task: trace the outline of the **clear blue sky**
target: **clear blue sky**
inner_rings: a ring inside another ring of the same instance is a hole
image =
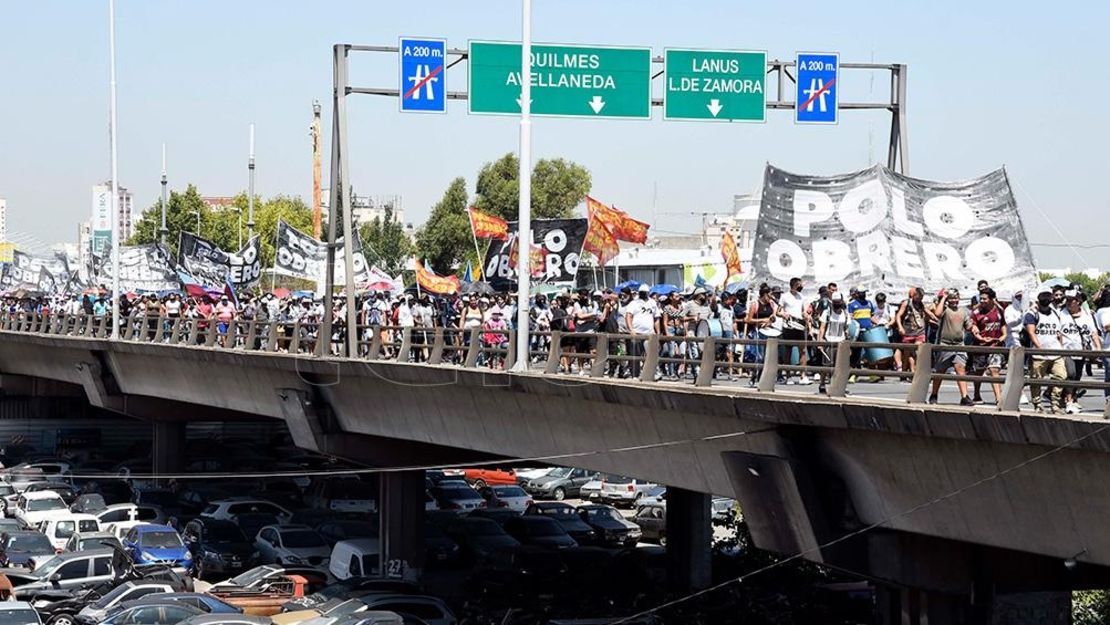
[[[1067,0],[1052,2],[815,3],[534,0],[534,38],[538,41],[648,45],[658,53],[666,46],[766,49],[771,57],[792,58],[796,50],[838,51],[843,61],[907,62],[911,175],[937,179],[969,178],[1005,164],[1010,173],[1030,238],[1034,242],[1064,243],[1047,217],[1076,244],[1104,243],[1107,208],[1105,145],[1110,136],[1104,105],[1110,98],[1103,42],[1110,4]],[[138,207],[157,199],[161,142],[168,144],[171,186],[195,183],[206,195],[231,195],[246,188],[247,124],[257,124],[258,193],[311,195],[311,162],[308,129],[313,98],[325,104],[325,136],[329,123],[332,43],[395,44],[399,35],[446,37],[451,46],[464,47],[468,39],[519,39],[519,1],[465,2],[117,0],[120,181],[134,191]],[[0,118],[6,122],[0,143],[0,197],[7,197],[9,229],[27,232],[47,241],[75,240],[77,223],[90,215],[91,185],[108,177],[107,0],[4,2],[0,12]],[[757,190],[765,161],[799,172],[830,173],[857,170],[885,157],[889,115],[879,112],[846,112],[837,127],[796,127],[789,112],[771,111],[762,126],[663,122],[657,109],[651,122],[537,119],[533,142],[537,157],[562,155],[591,169],[595,194],[668,231],[696,232],[701,220],[684,213],[728,210],[733,194]],[[409,221],[421,222],[450,179],[463,174],[471,186],[480,165],[517,148],[516,120],[467,115],[465,102],[452,102],[447,115],[400,115],[393,99],[362,96],[350,100],[351,179],[359,193],[402,194]],[[396,59],[388,54],[355,55],[351,80],[359,85],[391,87],[396,84]],[[1041,266],[1110,267],[1110,249],[1075,250],[1035,248]],[[843,98],[886,97],[886,77],[843,73]],[[466,75],[461,66],[448,75],[451,88],[464,88]],[[657,216],[652,214],[652,196],[658,186]]]

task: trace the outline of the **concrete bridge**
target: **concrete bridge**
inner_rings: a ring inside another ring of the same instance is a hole
[[[3,386],[41,379],[43,388],[79,388],[93,405],[154,423],[156,470],[171,471],[182,463],[184,423],[193,420],[279,419],[285,423],[298,446],[381,466],[446,464],[532,457],[669,484],[668,531],[673,570],[683,585],[700,586],[708,582],[709,494],[736,496],[758,547],[865,575],[895,590],[883,596],[884,610],[913,622],[986,621],[1004,609],[1032,615],[1058,612],[1066,599],[1061,594],[1027,595],[1000,608],[1012,593],[1060,591],[1105,583],[1110,559],[1110,537],[1100,525],[1110,511],[1110,430],[1100,414],[1063,417],[1017,412],[1017,400],[1026,381],[1019,366],[1008,369],[1000,406],[965,408],[923,403],[932,374],[922,367],[906,386],[883,385],[884,396],[868,396],[862,384],[849,388],[848,357],[822,372],[831,376],[828,396],[813,394],[813,388],[776,386],[778,345],[771,343],[755,389],[715,383],[716,340],[704,338],[699,371],[692,383],[653,381],[660,337],[650,337],[640,378],[620,380],[603,375],[610,361],[605,343],[630,337],[596,336],[598,357],[590,358],[586,375],[558,375],[560,335],[550,336],[554,349],[535,351],[537,361],[528,372],[508,372],[476,366],[484,360],[514,353],[482,346],[475,333],[469,342],[456,331],[430,330],[424,342],[409,329],[366,331],[360,354],[349,357],[312,341],[311,326],[238,322],[226,337],[192,322],[154,319],[124,329],[120,340],[109,340],[103,317],[0,315],[0,373]],[[383,478],[383,532],[386,554],[418,565],[423,492],[421,470],[387,472]],[[919,350],[919,362],[929,362],[931,345]],[[1020,364],[1026,354],[1016,347],[1010,360]],[[426,362],[409,362],[415,350]]]

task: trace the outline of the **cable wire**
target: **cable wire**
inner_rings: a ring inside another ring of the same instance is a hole
[[[619,625],[689,601],[700,596],[710,593],[735,583],[741,583],[750,578],[863,534],[880,527],[894,520],[914,513],[946,500],[953,498],[967,491],[1021,469],[1103,432],[1110,428],[1110,424],[1105,424],[1100,427],[1059,446],[1055,447],[1012,466],[985,477],[945,494],[886,517],[876,522],[814,547],[805,550],[740,576],[629,616],[610,621],[607,625]]]

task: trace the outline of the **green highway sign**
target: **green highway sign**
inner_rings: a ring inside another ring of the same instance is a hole
[[[651,115],[651,48],[532,44],[531,113],[538,115],[649,119]],[[520,111],[521,79],[521,47],[520,43],[471,41],[469,45],[469,113],[518,115]]]
[[[707,120],[765,122],[766,100],[766,51],[703,50],[693,49],[666,49],[664,56],[665,80],[664,103],[664,120]]]

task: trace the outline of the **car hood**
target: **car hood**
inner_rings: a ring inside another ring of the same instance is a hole
[[[41,578],[26,570],[20,568],[4,567],[0,569],[0,574],[2,574],[9,578],[14,584],[42,581]]]
[[[188,551],[185,547],[159,548],[136,547],[136,549],[149,558],[160,559],[183,559]]]
[[[558,482],[564,481],[567,478],[551,476],[545,476],[531,481],[530,484],[535,487],[542,487],[549,486]]]
[[[638,529],[638,526],[631,522],[609,518],[600,518],[588,523],[595,528],[614,531],[634,529],[634,528]]]

